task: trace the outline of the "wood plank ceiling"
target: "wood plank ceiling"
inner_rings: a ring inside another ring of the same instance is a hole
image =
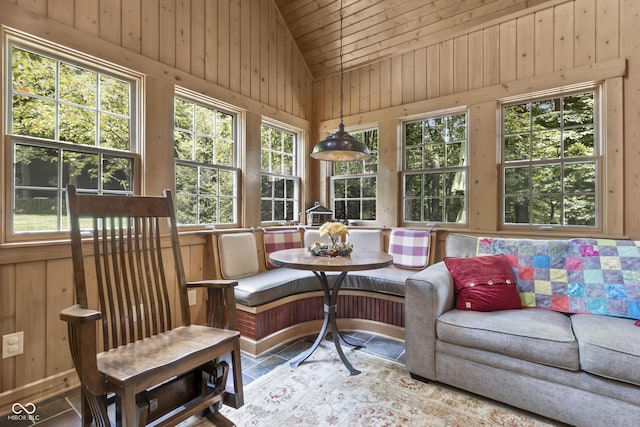
[[[345,71],[364,66],[421,47],[427,46],[462,30],[549,0],[343,0],[343,63]],[[288,28],[314,79],[320,79],[340,73],[340,0],[274,0]]]

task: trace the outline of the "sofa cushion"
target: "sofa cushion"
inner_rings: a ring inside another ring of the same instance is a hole
[[[589,314],[576,314],[571,317],[572,326],[580,347],[580,365],[583,370],[592,374],[633,384],[640,386],[640,328],[634,325],[634,321],[629,319],[601,316]]]
[[[403,268],[422,269],[428,264],[429,259],[430,237],[430,230],[395,229],[391,231],[388,251],[393,257],[393,265]]]
[[[218,236],[218,243],[221,273],[225,279],[235,279],[248,276],[255,274],[259,271],[259,265],[255,237],[251,232],[237,233],[222,234]]]
[[[444,261],[454,280],[456,299],[456,307],[460,310],[489,311],[521,308],[521,302],[511,265],[505,255],[463,258],[453,257],[445,257]]]
[[[296,248],[302,248],[302,239],[299,230],[277,230],[275,231],[265,231],[263,235],[264,244],[265,260],[268,269],[279,268],[269,261],[269,255],[274,252],[280,250]]]
[[[450,343],[494,352],[530,361],[575,371],[580,369],[578,344],[573,334],[569,317],[562,313],[541,309],[530,309],[483,312],[452,310],[445,313],[438,318],[436,325],[437,339]]]

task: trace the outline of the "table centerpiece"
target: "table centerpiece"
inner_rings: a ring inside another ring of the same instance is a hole
[[[339,222],[326,222],[319,228],[320,236],[328,236],[330,240],[330,244],[316,242],[308,248],[309,252],[316,256],[334,257],[349,256],[353,250],[353,244],[349,242],[342,242],[341,238],[349,234],[349,231],[345,225]]]

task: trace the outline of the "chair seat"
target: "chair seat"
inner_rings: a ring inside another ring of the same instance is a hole
[[[157,383],[157,374],[165,378],[181,374],[186,370],[195,368],[215,358],[232,350],[233,343],[238,340],[240,335],[238,331],[214,328],[198,325],[191,325],[178,327],[170,331],[96,355],[98,369],[108,380],[110,384],[122,387],[136,382],[136,390],[140,391]],[[216,348],[215,355],[211,349]]]

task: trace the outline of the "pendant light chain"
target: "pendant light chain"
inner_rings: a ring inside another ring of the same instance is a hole
[[[341,77],[340,86],[340,122],[343,123],[343,106],[344,100],[343,91],[344,81],[343,58],[343,0],[340,0],[340,31],[339,35],[340,41],[340,49],[339,53],[340,61],[340,73]]]

